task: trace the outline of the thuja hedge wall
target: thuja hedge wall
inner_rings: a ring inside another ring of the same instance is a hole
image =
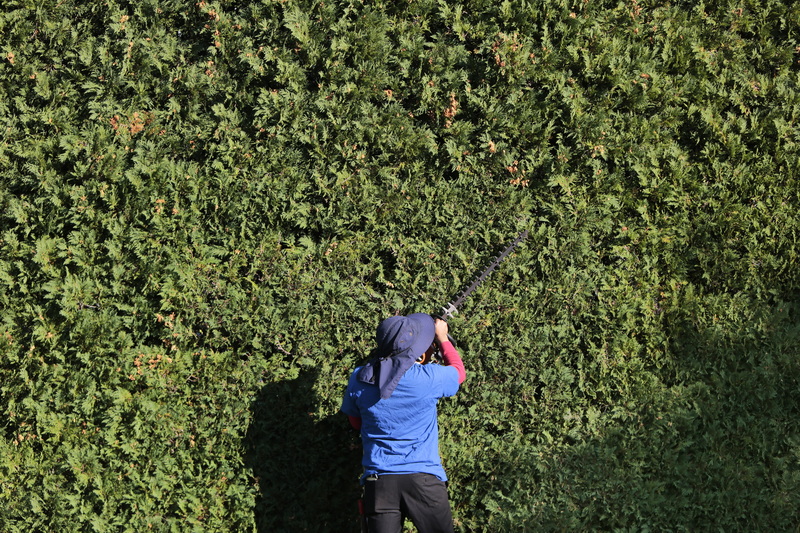
[[[699,3],[644,1],[449,2],[281,1],[240,2],[5,0],[0,11],[0,406],[0,522],[4,531],[345,531],[354,529],[360,444],[337,409],[348,375],[367,355],[376,323],[395,312],[435,311],[519,231],[529,229],[530,237],[450,323],[470,375],[458,396],[441,403],[441,444],[457,526],[463,531],[600,530],[795,530],[800,524],[800,414],[798,228],[799,6],[779,0]]]

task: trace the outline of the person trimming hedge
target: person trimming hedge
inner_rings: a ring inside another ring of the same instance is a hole
[[[448,324],[444,321],[421,312],[405,316],[395,316],[383,320],[377,328],[376,336],[377,346],[367,364],[356,369],[351,375],[340,410],[347,415],[353,427],[361,432],[363,451],[362,463],[365,470],[360,480],[364,487],[364,509],[370,533],[399,533],[407,516],[421,533],[453,532],[453,521],[446,485],[447,478],[439,457],[437,410],[438,398],[454,396],[467,376],[459,354],[448,338]],[[430,355],[438,346],[444,364],[418,364],[430,360]]]

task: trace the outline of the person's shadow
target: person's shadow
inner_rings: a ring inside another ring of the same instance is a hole
[[[302,371],[296,379],[265,384],[252,405],[253,420],[245,438],[245,465],[251,469],[259,488],[255,509],[255,520],[258,533],[315,531],[324,532],[338,532],[359,531],[357,500],[360,496],[358,478],[360,474],[361,444],[357,432],[351,429],[345,415],[340,413],[322,418],[316,416],[316,402],[314,387],[318,372],[314,370]]]

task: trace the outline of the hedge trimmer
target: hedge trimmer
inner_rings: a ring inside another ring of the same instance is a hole
[[[474,279],[471,284],[461,291],[456,294],[441,310],[439,314],[433,314],[434,318],[439,318],[446,321],[453,317],[469,296],[483,284],[491,273],[495,270],[528,235],[528,231],[524,230],[478,275]],[[423,355],[420,362],[427,363],[439,358],[438,348],[431,355],[427,354]],[[455,346],[455,341],[449,334],[448,337]]]

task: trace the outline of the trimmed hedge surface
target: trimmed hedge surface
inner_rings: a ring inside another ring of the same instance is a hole
[[[349,374],[367,357],[377,322],[395,313],[435,312],[521,229],[531,235],[450,322],[469,373],[460,393],[440,405],[441,444],[457,526],[462,531],[661,530],[793,530],[800,527],[800,323],[798,129],[800,114],[800,5],[776,0],[712,3],[645,1],[370,2],[333,0],[155,1],[5,0],[0,11],[0,318],[0,522],[4,531],[355,531],[360,443],[337,408]]]

